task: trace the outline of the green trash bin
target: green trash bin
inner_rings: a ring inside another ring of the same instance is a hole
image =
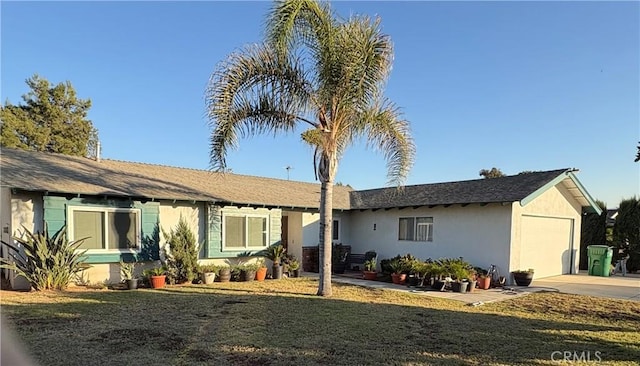
[[[591,245],[587,247],[588,260],[589,264],[588,269],[588,274],[594,276],[601,276],[608,277],[610,274],[612,257],[613,255],[613,250],[611,247],[604,245]]]

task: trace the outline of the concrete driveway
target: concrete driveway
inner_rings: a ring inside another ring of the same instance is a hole
[[[616,298],[629,300],[640,301],[640,275],[634,274],[628,274],[624,277],[620,275],[609,277],[589,276],[585,271],[579,274],[571,275],[565,275],[543,278],[538,280],[534,278],[530,288],[544,288],[566,293],[601,297]]]

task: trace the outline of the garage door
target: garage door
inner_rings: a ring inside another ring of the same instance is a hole
[[[573,220],[569,219],[529,216],[522,216],[521,256],[520,261],[522,269],[534,268],[535,272],[534,278],[539,278],[571,273],[572,252],[572,234]]]

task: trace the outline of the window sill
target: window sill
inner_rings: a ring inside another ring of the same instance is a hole
[[[120,249],[116,250],[112,249],[90,249],[86,250],[86,254],[129,254],[127,253],[134,254],[139,254],[142,252],[141,249],[137,248],[138,249]],[[76,250],[76,252],[80,252],[84,250],[81,249],[80,250]]]
[[[224,252],[235,252],[254,251],[258,251],[263,250],[268,248],[268,246],[264,246],[262,247],[252,247],[232,248],[227,248],[223,247],[221,251]]]

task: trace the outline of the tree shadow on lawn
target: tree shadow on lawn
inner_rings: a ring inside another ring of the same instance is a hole
[[[492,313],[490,308],[462,308],[454,310],[414,306],[359,302],[297,294],[224,294],[187,287],[176,291],[76,292],[60,294],[81,302],[30,303],[26,305],[3,304],[3,313],[15,327],[20,337],[26,340],[34,358],[45,365],[80,365],[104,363],[169,364],[300,365],[459,364],[528,364],[551,361],[551,354],[556,351],[601,352],[602,361],[637,361],[640,357],[637,327],[527,318]],[[600,337],[604,333],[615,333],[610,340]]]

